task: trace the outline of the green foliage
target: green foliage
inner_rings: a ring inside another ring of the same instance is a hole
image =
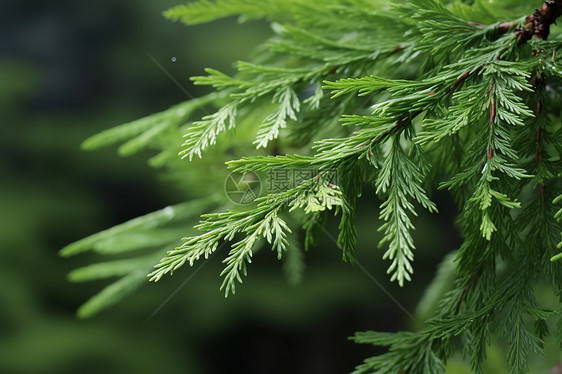
[[[171,273],[187,262],[191,265],[202,256],[208,258],[218,247],[220,241],[225,240],[232,241],[237,233],[244,233],[244,238],[233,245],[228,257],[224,260],[226,267],[221,275],[225,275],[225,279],[221,288],[225,289],[226,296],[230,292],[235,293],[235,280],[242,282],[240,271],[246,276],[246,263],[251,263],[252,249],[258,240],[263,236],[276,252],[280,260],[288,244],[286,236],[291,231],[283,219],[279,216],[283,207],[291,211],[300,207],[307,213],[321,211],[342,205],[339,188],[328,183],[324,178],[315,178],[293,189],[280,193],[257,199],[257,207],[251,210],[241,211],[230,210],[223,213],[218,213],[202,216],[207,219],[195,227],[206,233],[186,239],[184,244],[172,251],[156,266],[156,270],[149,274],[150,280],[157,281],[167,273]]]
[[[123,298],[137,289],[146,281],[146,275],[158,259],[164,255],[169,247],[175,245],[185,229],[182,225],[189,224],[193,225],[193,219],[203,210],[210,209],[218,203],[214,198],[203,198],[202,199],[167,207],[163,209],[132,220],[82,239],[63,248],[60,253],[64,256],[70,256],[89,251],[95,252],[104,256],[128,255],[133,257],[114,259],[109,261],[92,264],[76,269],[69,273],[68,280],[75,282],[80,282],[96,280],[118,278],[114,283],[110,284],[80,307],[78,315],[85,318],[94,315],[118,302]]]
[[[183,244],[167,252],[149,275],[152,282],[217,251],[226,242],[233,242],[225,260],[222,288],[226,295],[234,292],[257,248],[267,244],[285,261],[285,270],[290,282],[298,283],[303,271],[302,252],[295,236],[302,227],[305,251],[312,247],[323,231],[328,210],[340,217],[338,242],[344,261],[356,262],[355,209],[364,184],[372,184],[380,201],[383,258],[391,261],[387,273],[401,286],[415,274],[413,232],[419,206],[437,214],[437,206],[429,199],[434,188],[450,190],[458,205],[463,242],[456,253],[454,271],[450,262],[429,290],[423,313],[428,318],[417,332],[358,333],[353,340],[389,348],[388,352],[366,360],[356,373],[445,373],[444,363],[459,347],[474,373],[482,373],[488,347],[494,339],[505,347],[506,362],[512,374],[528,372],[531,354],[544,358],[544,343],[548,333],[547,323],[561,312],[560,306],[542,306],[534,296],[537,282],[545,282],[557,296],[562,292],[562,271],[558,243],[562,243],[555,204],[561,200],[560,90],[562,86],[561,35],[553,26],[548,41],[534,38],[525,17],[537,6],[514,0],[500,6],[488,1],[409,0],[396,5],[367,0],[309,1],[200,0],[165,11],[166,17],[192,25],[238,14],[243,20],[264,18],[271,23],[274,35],[262,45],[254,62],[237,62],[238,73],[232,76],[207,68],[207,76],[193,78],[194,84],[213,86],[218,92],[174,107],[169,110],[97,135],[85,143],[86,149],[124,141],[119,151],[126,154],[151,146],[159,151],[156,164],[178,173],[188,173],[172,155],[176,152],[196,165],[219,158],[220,152],[202,152],[221,143],[218,135],[242,129],[245,140],[229,142],[238,149],[252,143],[255,150],[226,163],[236,173],[270,173],[281,170],[313,169],[318,173],[280,191],[270,191],[244,210],[227,203],[227,211],[205,215],[196,228],[203,233],[182,239]],[[166,210],[89,237],[62,250],[66,256],[92,249],[104,254],[171,245],[177,231],[161,229]],[[84,305],[82,315],[91,315],[133,289],[150,256],[89,266],[71,273],[71,280],[85,280],[111,276],[125,276]],[[205,192],[199,192],[185,213],[202,211]],[[198,121],[193,114],[204,106],[216,108]],[[551,7],[562,7],[558,0]]]

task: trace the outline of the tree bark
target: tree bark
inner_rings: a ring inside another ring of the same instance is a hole
[[[534,13],[525,19],[526,23],[525,27],[515,32],[518,37],[520,42],[524,43],[529,40],[534,36],[538,39],[545,40],[548,38],[550,31],[550,26],[555,23],[556,19],[562,15],[562,0],[547,0],[540,9],[536,9]]]

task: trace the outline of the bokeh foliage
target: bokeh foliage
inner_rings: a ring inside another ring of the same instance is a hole
[[[71,269],[103,259],[94,255],[68,261],[58,259],[57,250],[70,242],[122,222],[181,201],[207,187],[207,178],[222,179],[228,172],[213,162],[198,165],[193,178],[181,181],[187,189],[172,189],[162,175],[144,164],[156,155],[148,151],[123,160],[109,152],[83,153],[77,148],[83,139],[103,129],[165,109],[186,97],[158,67],[150,56],[156,60],[196,97],[206,92],[189,85],[187,75],[200,75],[205,65],[230,73],[235,70],[230,63],[248,54],[252,46],[270,32],[262,23],[234,28],[234,20],[189,30],[161,19],[160,11],[175,3],[123,2],[100,2],[95,5],[53,3],[43,6],[21,23],[5,21],[2,27],[10,27],[6,51],[0,59],[0,108],[4,115],[0,129],[0,189],[0,228],[2,235],[0,294],[5,306],[0,315],[0,371],[20,373],[109,372],[219,372],[227,369],[240,372],[304,372],[313,368],[326,373],[348,371],[362,358],[374,352],[343,340],[358,329],[397,330],[413,323],[358,269],[341,264],[339,251],[330,239],[322,240],[313,253],[306,253],[308,268],[302,284],[295,288],[285,282],[280,267],[259,253],[248,282],[235,297],[225,301],[218,289],[221,263],[213,258],[191,278],[190,273],[144,288],[111,311],[87,321],[75,320],[74,312],[82,302],[110,283],[100,280],[88,286],[67,284],[65,276]],[[414,310],[423,288],[433,276],[442,255],[458,245],[447,197],[435,196],[442,215],[438,217],[420,215],[414,235],[417,245],[416,284],[402,290],[379,279],[409,310]],[[358,210],[358,253],[374,274],[385,272],[375,248],[380,239],[371,220],[380,202],[364,199]],[[495,373],[504,370],[501,347],[493,346],[486,366]],[[10,5],[10,12],[23,18],[25,2]],[[449,365],[449,372],[468,372],[455,358]],[[87,278],[87,271],[69,273],[72,279]],[[171,301],[157,309],[188,280]],[[125,154],[140,144],[117,150]],[[329,229],[336,230],[337,222],[328,222]],[[219,148],[220,152],[238,152],[232,149]],[[190,234],[187,222],[183,235]]]

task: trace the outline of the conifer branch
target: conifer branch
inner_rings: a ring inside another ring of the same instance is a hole
[[[291,231],[285,222],[280,216],[282,210],[292,211],[299,208],[303,209],[305,213],[317,212],[332,209],[337,206],[342,207],[344,203],[341,198],[341,192],[325,178],[321,176],[304,182],[295,188],[276,194],[270,194],[257,200],[258,205],[255,209],[244,211],[238,211],[232,210],[222,213],[211,214],[202,216],[205,220],[195,227],[205,232],[200,235],[184,239],[184,244],[171,251],[156,265],[156,269],[148,275],[151,281],[158,281],[166,274],[171,274],[187,262],[190,266],[202,256],[207,258],[218,249],[219,243],[223,240],[232,241],[237,233],[243,233],[245,237],[241,240],[234,243],[228,256],[223,262],[227,264],[221,275],[225,276],[221,289],[225,289],[225,295],[235,292],[235,281],[242,282],[241,274],[247,275],[246,265],[251,262],[252,250],[257,241],[263,236],[277,253],[279,260],[286,250],[288,243],[286,236]]]
[[[302,257],[290,216],[298,208],[304,212],[302,223],[305,251],[311,248],[321,235],[331,210],[340,218],[337,242],[344,260],[354,263],[357,238],[355,215],[364,183],[374,185],[379,200],[382,258],[390,260],[388,274],[402,286],[413,277],[415,244],[413,233],[420,206],[432,213],[438,210],[430,198],[433,188],[447,189],[457,201],[463,242],[455,254],[455,270],[440,289],[432,316],[418,332],[356,333],[355,341],[389,348],[388,352],[366,359],[355,373],[445,373],[445,363],[459,346],[473,372],[482,374],[487,350],[494,336],[503,347],[511,374],[531,371],[532,354],[544,358],[548,319],[560,318],[555,336],[562,342],[561,306],[549,309],[533,295],[540,281],[549,285],[556,294],[562,292],[561,230],[562,210],[556,207],[562,200],[562,142],[560,135],[559,110],[562,64],[560,31],[550,27],[562,13],[562,0],[549,0],[528,17],[496,4],[475,0],[473,6],[446,0],[410,0],[389,6],[383,2],[357,0],[323,0],[316,2],[297,0],[199,0],[167,11],[167,17],[193,24],[239,14],[242,20],[262,18],[270,21],[274,35],[261,46],[260,58],[237,64],[237,73],[231,76],[210,68],[205,76],[192,78],[195,84],[213,86],[219,93],[204,97],[203,104],[217,109],[199,120],[192,118],[198,107],[194,101],[98,135],[84,145],[90,148],[124,141],[123,154],[150,147],[161,152],[155,160],[184,176],[200,163],[223,161],[219,152],[202,153],[211,145],[224,144],[219,135],[235,128],[254,130],[245,140],[256,145],[255,155],[238,154],[226,164],[233,172],[274,172],[313,168],[319,174],[259,199],[248,208],[203,215],[195,234],[164,256],[149,275],[152,282],[217,251],[222,242],[233,242],[224,262],[222,290],[228,295],[241,283],[257,247],[267,243],[279,259],[284,258],[287,277],[296,283],[302,276]],[[176,228],[161,212],[86,239],[63,250],[64,256],[92,250],[102,253],[121,253],[154,246],[157,255],[164,244],[172,248]],[[139,284],[137,273],[149,258],[144,257],[101,263],[72,272],[75,281],[118,275],[122,278],[90,303],[86,314],[111,304]],[[190,160],[201,157],[188,168],[174,158],[177,152]],[[336,182],[328,176],[337,172]]]

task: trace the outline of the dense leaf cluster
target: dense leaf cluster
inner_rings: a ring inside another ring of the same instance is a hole
[[[186,214],[165,215],[167,210],[188,212],[182,204],[79,241],[62,250],[66,256],[87,250],[116,253],[152,247],[159,249],[148,256],[94,265],[71,273],[76,281],[119,275],[125,276],[86,304],[82,314],[91,314],[132,289],[154,255],[169,250],[149,276],[154,281],[184,265],[210,255],[225,241],[233,242],[225,262],[223,289],[228,295],[243,278],[256,247],[268,245],[283,259],[292,279],[298,279],[303,267],[298,243],[290,237],[300,224],[306,250],[316,241],[330,212],[340,217],[338,242],[345,260],[353,262],[356,242],[355,209],[363,184],[373,184],[381,202],[382,258],[390,261],[388,274],[401,285],[413,278],[415,245],[412,234],[419,208],[438,212],[430,197],[435,188],[450,190],[458,204],[463,241],[455,257],[454,282],[434,297],[441,298],[433,315],[420,331],[394,333],[366,332],[355,335],[356,342],[390,347],[388,353],[373,357],[357,368],[357,373],[445,373],[444,363],[459,346],[476,373],[481,373],[487,347],[494,338],[506,345],[506,360],[512,373],[527,372],[530,354],[544,356],[543,345],[548,332],[547,320],[559,318],[556,336],[562,342],[561,306],[541,305],[534,294],[536,284],[548,284],[556,295],[562,294],[562,269],[556,245],[561,242],[558,203],[561,199],[562,145],[561,138],[562,36],[554,26],[547,41],[533,36],[528,16],[535,8],[525,2],[409,0],[393,5],[378,0],[216,0],[201,0],[167,10],[166,17],[192,25],[238,14],[242,21],[262,18],[270,21],[274,35],[262,45],[254,62],[238,62],[234,77],[209,68],[206,76],[192,78],[195,84],[213,86],[216,93],[178,105],[169,110],[101,133],[84,143],[87,149],[125,141],[120,150],[127,154],[149,146],[159,152],[152,162],[176,174],[186,173],[185,162],[197,164],[221,154],[207,149],[230,143],[222,134],[240,130],[248,141],[237,146],[253,143],[253,154],[226,162],[231,170],[244,173],[313,168],[321,173],[287,189],[261,197],[247,210],[227,204],[227,211],[205,215],[196,227],[202,233],[185,238],[176,249],[168,250],[178,230],[163,227],[163,223],[177,227]],[[218,202],[215,198],[190,202],[205,210]],[[214,109],[199,120],[201,107]],[[337,183],[324,176],[328,172],[338,174]],[[557,0],[549,6],[562,7]],[[177,153],[188,160],[178,161]]]

